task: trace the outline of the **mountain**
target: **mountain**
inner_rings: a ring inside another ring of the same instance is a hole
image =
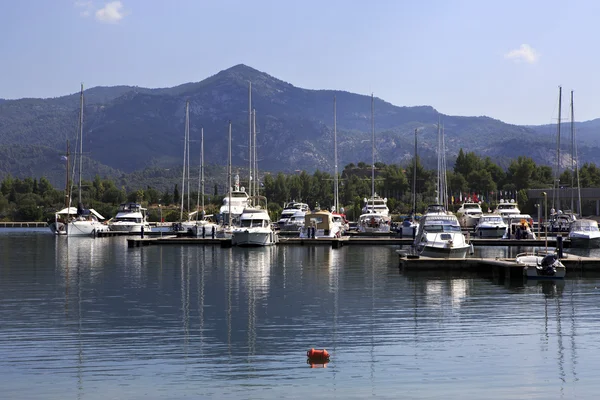
[[[186,83],[172,88],[149,89],[131,86],[96,87],[85,90],[84,133],[84,154],[94,166],[85,168],[86,174],[116,177],[149,168],[156,170],[174,168],[182,164],[185,102],[190,100],[190,113],[193,163],[199,160],[200,128],[204,128],[206,162],[225,166],[227,157],[227,124],[232,121],[233,131],[234,167],[245,168],[248,157],[248,82],[252,82],[252,105],[256,110],[259,169],[268,171],[333,170],[333,97],[337,99],[338,152],[340,166],[361,161],[371,163],[371,97],[342,91],[302,89],[247,66],[239,64],[199,82]],[[551,164],[555,149],[555,133],[549,132],[550,126],[515,126],[487,117],[463,117],[444,115],[430,106],[398,107],[376,97],[374,101],[377,162],[406,164],[412,159],[414,130],[419,129],[418,143],[420,156],[433,168],[436,164],[435,148],[438,121],[442,121],[448,153],[446,158],[452,161],[460,148],[493,158],[495,162],[506,165],[509,160],[521,155],[530,156],[537,162]],[[74,145],[78,120],[79,96],[78,92],[63,97],[43,99],[0,100],[0,149],[4,162],[0,162],[0,177],[8,173],[18,177],[45,174],[57,185],[62,184],[60,155],[64,153],[67,139]],[[584,161],[592,160],[600,145],[593,134],[600,126],[600,120],[577,123],[580,158]]]

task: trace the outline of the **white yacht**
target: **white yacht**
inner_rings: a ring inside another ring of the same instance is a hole
[[[440,258],[465,258],[467,254],[472,248],[467,242],[456,216],[442,211],[433,211],[425,214],[420,220],[414,242],[414,246],[421,256]]]
[[[299,202],[292,201],[286,204],[282,212],[279,220],[277,224],[280,231],[285,232],[298,232],[304,225],[304,216],[309,210],[308,204]]]
[[[264,246],[273,245],[278,242],[278,233],[271,227],[271,220],[268,213],[266,205],[264,207],[258,206],[245,208],[239,217],[239,225],[232,228],[232,245],[241,246]],[[255,196],[257,197],[266,201],[265,196]]]
[[[370,198],[364,198],[364,205],[362,209],[362,213],[365,214],[371,213],[380,214],[384,216],[389,216],[389,209],[387,206],[387,198],[381,198],[377,193],[373,193],[375,194]]]
[[[391,228],[391,217],[388,215],[372,212],[368,212],[360,215],[358,224],[358,228],[359,232],[368,233],[389,233]]]
[[[93,209],[84,209],[80,203],[79,207],[68,207],[55,213],[55,221],[48,226],[55,235],[80,236],[93,236],[99,232],[103,232],[108,230],[108,226],[100,221],[105,218]]]
[[[194,221],[190,229],[192,235],[198,237],[211,237],[214,235],[216,238],[219,230],[223,230],[221,226],[214,222],[212,214],[207,215],[203,215],[203,213],[200,213],[200,218]],[[195,218],[198,213],[197,211],[190,213],[190,219]],[[185,225],[188,226],[188,224]]]
[[[509,215],[511,215],[520,214],[521,212],[513,199],[509,201],[500,200],[500,202],[494,212],[494,213],[499,214],[504,218]]]
[[[108,226],[109,230],[113,231],[135,233],[141,233],[142,229],[146,232],[150,232],[151,228],[147,219],[147,209],[142,207],[140,203],[123,203],[118,208],[117,213],[114,218],[109,221]]]
[[[219,211],[221,223],[223,224],[227,224],[229,220],[229,210],[231,210],[231,220],[233,221],[237,219],[249,205],[249,196],[244,187],[240,187],[239,180],[239,175],[235,174],[235,181],[234,185],[223,199],[223,203]]]
[[[534,233],[533,228],[533,218],[528,214],[513,214],[509,215],[505,215],[503,219],[507,225],[506,234],[502,237],[505,239],[536,239],[535,231]]]
[[[504,221],[502,217],[498,214],[483,214],[479,219],[479,221],[475,228],[475,236],[481,238],[502,238],[506,233],[508,225]]]
[[[55,213],[55,222],[49,225],[51,230],[55,235],[78,236],[93,236],[98,232],[108,230],[108,226],[99,221],[105,218],[93,209],[85,209],[82,204],[82,164],[83,122],[84,100],[83,85],[82,83],[80,94],[80,105],[79,120],[78,141],[80,145],[77,158],[78,172],[78,197],[79,199],[77,208],[70,206],[71,202],[71,190],[67,192],[69,206]],[[67,161],[67,187],[69,180],[68,175],[69,165]]]
[[[479,220],[483,213],[480,204],[475,202],[464,202],[461,206],[456,212],[457,217],[461,226],[468,229],[474,228],[478,224]]]
[[[570,239],[571,247],[586,248],[595,248],[600,247],[600,232],[597,221],[589,219],[579,219],[572,223],[567,237]]]
[[[319,210],[307,213],[306,212],[304,226],[300,232],[300,238],[332,238],[341,237],[343,230],[342,225],[338,222],[334,222],[334,215],[330,212],[326,210]]]

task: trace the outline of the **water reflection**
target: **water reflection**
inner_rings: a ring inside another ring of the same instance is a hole
[[[597,279],[573,278],[555,282],[529,281],[496,283],[477,274],[461,273],[456,275],[399,273],[395,249],[348,246],[336,250],[326,247],[283,246],[264,249],[232,249],[175,245],[128,249],[124,240],[71,241],[68,247],[57,238],[33,239],[17,248],[11,240],[0,237],[0,251],[12,263],[0,265],[0,319],[4,325],[0,341],[0,384],[6,399],[59,398],[269,398],[296,397],[327,398],[397,397],[399,391],[412,398],[464,397],[469,398],[569,398],[590,396],[596,386],[593,373],[600,359],[596,349],[600,320],[596,315]],[[331,352],[331,362],[306,364],[306,351],[313,347]],[[40,247],[44,253],[31,256]]]

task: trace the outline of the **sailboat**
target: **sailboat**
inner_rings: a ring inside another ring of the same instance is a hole
[[[258,169],[256,151],[256,113],[254,109],[249,120],[250,124],[250,169],[249,175],[250,179],[250,205],[244,209],[239,218],[239,225],[232,229],[232,245],[239,246],[267,246],[276,244],[278,241],[278,232],[273,229],[267,207],[267,197],[259,195],[258,175]]]
[[[82,170],[83,148],[82,144],[83,138],[83,124],[84,102],[83,84],[81,84],[80,97],[79,127],[78,132],[79,151],[77,159],[78,175],[78,204],[76,208],[71,206],[72,201],[71,196],[72,190],[68,190],[68,203],[67,207],[55,213],[55,222],[49,226],[51,230],[55,235],[78,236],[92,236],[99,232],[108,230],[108,226],[99,221],[105,218],[93,209],[84,209],[82,201]],[[69,181],[68,172],[67,173],[67,186]],[[67,162],[67,170],[70,168]]]
[[[376,233],[389,233],[391,226],[391,219],[387,205],[387,198],[382,198],[375,193],[375,181],[374,177],[375,173],[375,140],[374,117],[374,98],[372,94],[371,99],[371,117],[372,139],[372,167],[371,182],[372,190],[370,199],[365,198],[365,205],[359,218],[358,229],[361,232]]]
[[[206,215],[205,210],[205,202],[204,197],[205,191],[204,168],[204,133],[202,127],[201,132],[201,146],[200,156],[201,160],[199,173],[198,190],[198,196],[195,214],[195,224],[192,230],[193,234],[197,237],[204,237],[215,234],[220,227],[211,219],[212,215]]]
[[[588,248],[596,248],[600,247],[600,230],[597,221],[590,219],[576,219],[570,223],[568,238],[570,239],[571,247]],[[576,182],[578,198],[579,214],[581,216],[581,198],[579,176],[577,162],[577,149],[575,140],[574,121],[573,96],[573,91],[571,91],[571,179],[571,209],[574,210],[574,195],[573,190]]]
[[[549,230],[552,232],[568,232],[572,223],[577,220],[575,214],[570,210],[562,210],[561,205],[560,192],[561,188],[560,181],[560,164],[561,156],[560,152],[561,142],[561,119],[562,97],[562,87],[559,86],[558,118],[557,131],[556,167],[553,191],[552,207],[548,222],[549,224]]]
[[[402,236],[410,237],[414,237],[418,224],[415,219],[417,199],[416,191],[417,171],[417,137],[418,129],[415,129],[414,136],[414,150],[413,171],[412,200],[412,204],[411,215],[402,222],[401,231]]]
[[[467,253],[471,248],[461,230],[461,227],[457,218],[454,214],[447,212],[448,201],[446,179],[445,164],[445,146],[443,129],[441,131],[438,123],[438,171],[436,204],[429,206],[427,211],[424,216],[420,219],[413,246],[421,256],[440,258],[465,258]]]

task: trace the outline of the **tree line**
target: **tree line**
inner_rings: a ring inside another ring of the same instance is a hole
[[[464,152],[461,148],[452,169],[447,169],[448,194],[452,209],[456,210],[468,197],[481,201],[483,210],[494,209],[500,199],[514,199],[523,212],[534,214],[536,206],[527,198],[527,190],[553,187],[555,176],[553,169],[547,165],[537,165],[530,157],[517,157],[505,170],[488,157],[483,158],[472,152]],[[150,220],[178,221],[182,214],[185,220],[190,212],[196,210],[197,203],[201,203],[198,191],[192,191],[182,199],[181,188],[176,184],[165,190],[160,190],[148,185],[127,192],[124,186],[119,188],[114,181],[96,176],[92,181],[82,181],[81,202],[88,208],[93,208],[107,218],[114,216],[119,204],[126,202],[137,202],[148,208]],[[0,221],[52,221],[56,211],[67,206],[70,197],[72,206],[78,206],[79,194],[76,189],[69,195],[66,190],[54,188],[46,177],[17,179],[8,175],[0,183]],[[437,197],[435,192],[437,171],[425,169],[417,156],[416,161],[404,167],[394,164],[376,163],[374,185],[377,194],[388,199],[388,206],[393,214],[407,215],[413,212],[413,190],[416,194],[416,212],[422,212]],[[318,170],[310,175],[306,170],[293,173],[264,173],[260,186],[260,193],[268,198],[270,217],[275,220],[286,202],[294,200],[305,202],[312,208],[331,209],[334,203],[334,175]],[[346,165],[338,177],[339,203],[350,220],[356,220],[360,214],[364,199],[371,196],[371,165],[360,163]],[[581,187],[600,187],[600,170],[595,164],[587,163],[575,171],[566,168],[560,175],[560,185],[568,187],[577,184],[577,174]],[[208,186],[211,192],[204,195],[205,210],[207,214],[217,214],[227,190],[219,190],[219,185],[214,182]],[[593,209],[590,203],[589,212]]]

